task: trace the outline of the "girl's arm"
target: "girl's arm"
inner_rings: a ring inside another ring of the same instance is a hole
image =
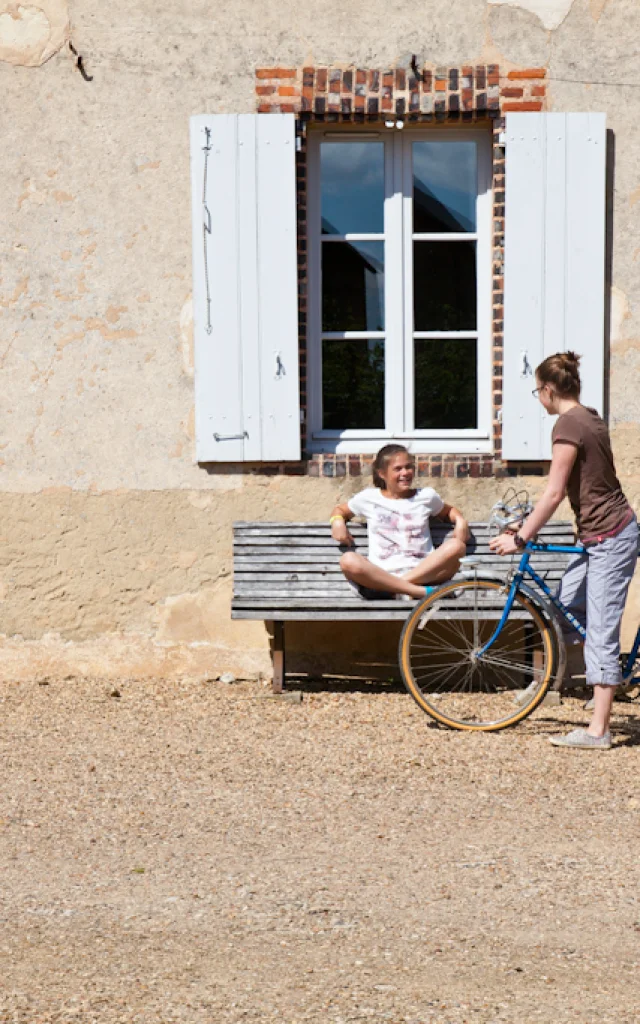
[[[441,511],[436,517],[443,521],[452,523],[454,527],[452,536],[466,544],[469,537],[469,531],[467,521],[459,510],[455,507],[445,503]]]
[[[349,508],[347,503],[342,503],[335,506],[331,513],[330,518],[331,535],[336,542],[343,545],[354,546],[355,542],[352,536],[347,528],[346,523],[353,518],[354,514]]]
[[[553,453],[548,482],[543,494],[532,512],[517,531],[522,540],[529,541],[535,536],[551,517],[565,496],[569,477],[577,456],[577,447],[570,443],[556,442],[553,447]],[[518,552],[513,533],[504,533],[490,541],[490,549],[502,555]]]

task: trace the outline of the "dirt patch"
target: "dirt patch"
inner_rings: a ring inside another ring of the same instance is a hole
[[[239,1024],[246,1021],[328,1024],[362,1021],[421,1024],[637,1021],[640,1015],[639,797],[637,784],[640,707],[616,704],[616,745],[608,755],[553,750],[547,736],[585,718],[578,701],[542,710],[516,730],[494,735],[465,735],[433,728],[412,701],[394,686],[305,688],[301,705],[270,700],[257,684],[68,681],[0,687],[0,746],[3,768],[0,814],[0,1021],[15,1024],[135,1024]]]

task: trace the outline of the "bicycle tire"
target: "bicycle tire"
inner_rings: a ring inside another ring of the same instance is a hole
[[[518,589],[511,611],[494,645],[482,658],[475,658],[475,653],[493,634],[508,594],[503,583],[494,579],[475,577],[445,584],[415,607],[403,627],[399,647],[399,661],[405,687],[420,707],[438,723],[456,729],[470,731],[496,731],[516,724],[528,716],[542,701],[554,676],[559,660],[555,630],[550,620],[532,598]],[[514,703],[519,692],[521,703]]]

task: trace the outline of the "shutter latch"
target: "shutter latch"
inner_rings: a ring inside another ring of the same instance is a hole
[[[237,440],[243,440],[249,437],[247,430],[242,433],[236,434],[222,435],[218,433],[214,433],[213,436],[216,442],[222,441]]]
[[[528,354],[524,349],[521,353],[521,362],[520,377],[525,378],[532,375],[533,371],[528,359]]]

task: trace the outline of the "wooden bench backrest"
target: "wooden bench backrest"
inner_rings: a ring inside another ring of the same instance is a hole
[[[236,522],[234,526],[233,562],[234,574],[232,618],[295,620],[340,619],[405,619],[410,605],[396,600],[365,601],[356,594],[344,578],[339,567],[340,549],[331,537],[327,523]],[[470,523],[471,539],[467,546],[467,554],[477,556],[482,562],[482,571],[503,576],[509,568],[511,559],[500,559],[489,551],[489,531],[487,523]],[[569,556],[558,553],[534,555],[531,563],[553,589],[564,572]],[[541,531],[540,540],[553,543],[573,544],[573,526],[566,522],[552,522]],[[366,526],[356,523],[349,523],[358,553],[367,554]],[[448,534],[452,527],[434,520],[430,527],[436,547]]]

